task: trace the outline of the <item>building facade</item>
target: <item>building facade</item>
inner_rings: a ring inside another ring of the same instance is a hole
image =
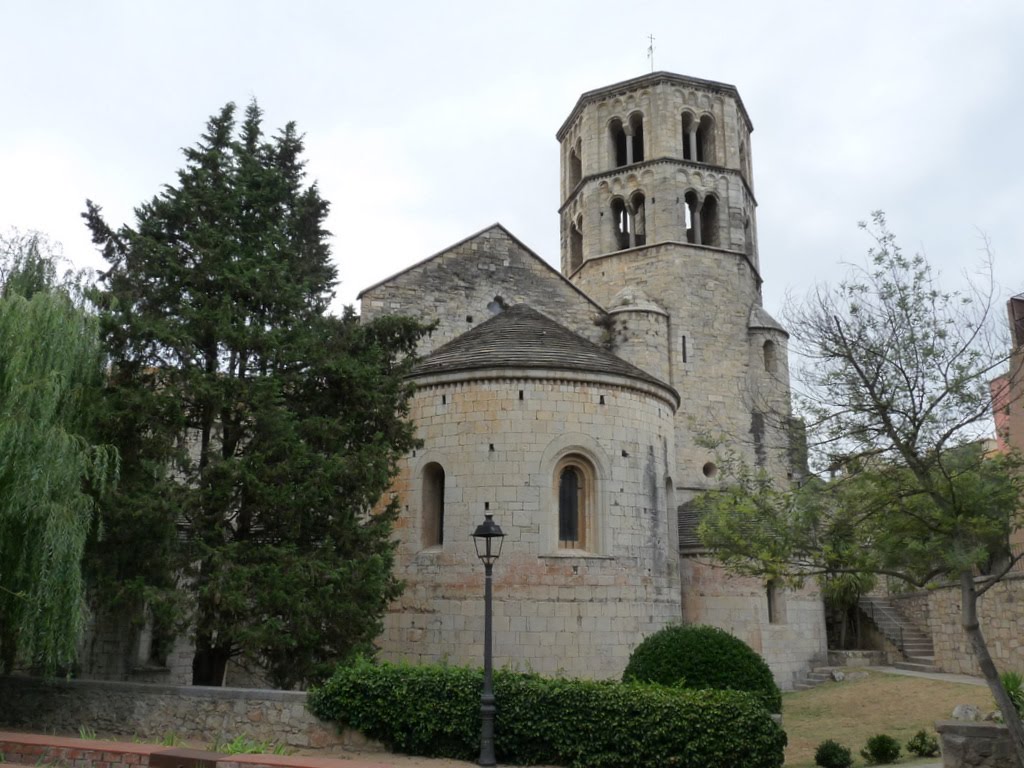
[[[728,450],[782,483],[793,481],[786,331],[763,309],[750,146],[751,122],[734,86],[661,72],[584,93],[556,135],[561,147],[561,271],[555,270],[497,224],[362,292],[361,315],[407,314],[438,323],[421,347],[412,412],[424,445],[407,457],[392,491],[400,497],[398,572],[407,588],[387,616],[381,649],[389,658],[476,663],[482,655],[482,572],[468,535],[488,510],[508,535],[495,574],[495,663],[543,672],[598,677],[619,676],[632,649],[648,634],[674,621],[709,623],[731,631],[765,656],[783,688],[826,651],[821,598],[812,590],[793,592],[729,575],[700,547],[691,500],[718,481],[717,451]]]

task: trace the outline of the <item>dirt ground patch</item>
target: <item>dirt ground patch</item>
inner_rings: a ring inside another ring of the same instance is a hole
[[[864,764],[858,753],[869,737],[879,733],[888,733],[903,744],[922,728],[934,733],[934,721],[948,719],[954,707],[961,703],[975,704],[986,714],[996,708],[986,687],[874,672],[870,672],[868,678],[852,682],[826,683],[812,690],[783,694],[783,722],[789,741],[786,753],[786,768],[813,768],[816,745],[827,739],[832,739],[850,748],[857,760],[856,765]]]

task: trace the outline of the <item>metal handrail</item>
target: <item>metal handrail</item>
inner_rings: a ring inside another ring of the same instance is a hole
[[[886,637],[895,644],[900,652],[906,655],[903,631],[903,622],[901,617],[892,610],[882,604],[876,602],[867,597],[862,597],[859,601],[859,606],[869,617]],[[886,625],[880,622],[876,616],[876,609],[879,616],[885,619],[890,628],[888,632]]]

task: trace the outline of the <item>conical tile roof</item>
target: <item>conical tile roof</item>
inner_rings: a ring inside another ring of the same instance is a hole
[[[486,369],[541,369],[618,375],[640,380],[674,391],[665,383],[566,328],[525,304],[519,304],[503,311],[429,354],[415,366],[412,372],[413,377],[435,374]]]

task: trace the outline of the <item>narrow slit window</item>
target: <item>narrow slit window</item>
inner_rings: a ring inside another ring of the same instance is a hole
[[[423,523],[423,544],[424,548],[433,547],[442,547],[444,538],[444,511],[445,473],[441,465],[435,462],[430,462],[423,470],[423,490],[422,501]]]

